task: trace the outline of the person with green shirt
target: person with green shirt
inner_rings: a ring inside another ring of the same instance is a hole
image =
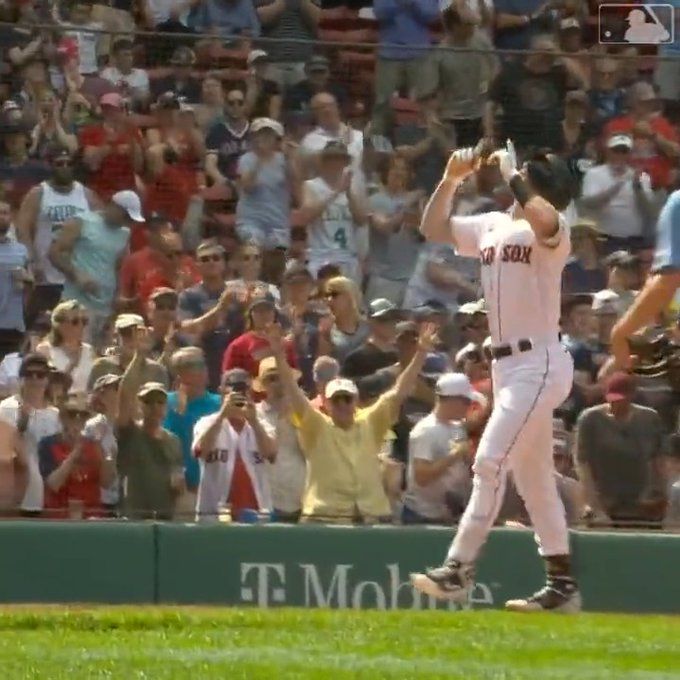
[[[167,411],[168,394],[163,383],[153,382],[142,383],[142,374],[151,343],[148,331],[145,327],[136,327],[134,332],[135,352],[119,384],[118,395],[117,435],[118,439],[118,470],[124,488],[123,514],[131,519],[158,519],[169,520],[173,518],[177,500],[184,490],[184,471],[181,445],[178,437],[162,427]],[[141,419],[136,419],[138,399],[140,405]]]

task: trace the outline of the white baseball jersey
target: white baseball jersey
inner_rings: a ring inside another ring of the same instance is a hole
[[[271,509],[271,495],[267,476],[264,469],[267,462],[259,453],[254,433],[251,426],[247,422],[239,434],[225,418],[217,437],[213,451],[200,451],[197,446],[198,441],[220,415],[212,414],[198,420],[194,427],[192,449],[199,458],[200,470],[200,479],[197,498],[197,520],[206,522],[217,521],[219,513],[226,508],[229,496],[236,457],[240,455],[250,480],[261,511]],[[260,421],[271,436],[275,434],[267,422]]]
[[[562,272],[570,251],[569,232],[561,218],[558,232],[547,242],[540,243],[525,219],[515,220],[508,213],[492,212],[480,215],[464,217],[455,216],[450,219],[457,252],[462,256],[479,257],[481,264],[481,277],[488,313],[491,338],[494,345],[526,338],[536,341],[554,342],[557,338],[559,330],[561,283]]]

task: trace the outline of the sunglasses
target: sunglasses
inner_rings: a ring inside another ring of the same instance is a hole
[[[175,311],[177,308],[177,302],[167,302],[165,303],[155,303],[155,309],[158,311]]]
[[[474,363],[480,363],[483,359],[482,354],[478,351],[471,351],[464,356],[464,361],[470,361]]]
[[[355,401],[353,395],[347,394],[338,394],[331,397],[331,402],[338,404],[351,404]]]
[[[219,262],[224,260],[222,255],[214,254],[216,255],[209,255],[201,256],[198,258],[201,263],[215,262]]]
[[[53,166],[59,168],[72,167],[73,163],[69,160],[58,160],[53,162]]]
[[[267,375],[262,379],[264,383],[278,383],[279,381],[279,375],[277,374],[271,374]]]
[[[241,257],[242,260],[246,262],[251,261],[259,261],[263,258],[262,257],[261,255],[245,255]]]
[[[342,293],[338,291],[329,291],[325,293],[324,297],[327,299],[334,299],[340,296]]]
[[[47,378],[48,374],[46,371],[33,370],[27,369],[29,370],[24,371],[22,375],[23,378],[38,379],[43,379]]]
[[[245,101],[244,99],[227,99],[227,104],[233,106],[240,106],[244,105]]]
[[[463,326],[461,326],[461,330],[465,331],[472,330],[481,330],[485,328],[486,328],[486,324],[483,324],[478,323],[474,324],[467,324]]]
[[[59,319],[57,322],[67,324],[74,326],[81,325],[86,327],[88,323],[88,319],[84,317],[76,317],[72,318],[67,318]]]

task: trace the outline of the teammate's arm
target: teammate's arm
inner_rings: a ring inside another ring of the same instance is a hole
[[[450,217],[451,209],[456,191],[465,178],[469,176],[474,170],[475,157],[472,149],[461,149],[451,154],[443,177],[425,207],[421,221],[420,230],[423,236],[430,241],[455,245],[455,219],[452,224]]]

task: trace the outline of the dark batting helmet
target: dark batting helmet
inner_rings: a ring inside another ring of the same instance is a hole
[[[552,153],[537,152],[529,157],[525,165],[527,177],[534,191],[543,198],[549,202],[559,211],[564,210],[575,196],[575,179],[564,160]]]

